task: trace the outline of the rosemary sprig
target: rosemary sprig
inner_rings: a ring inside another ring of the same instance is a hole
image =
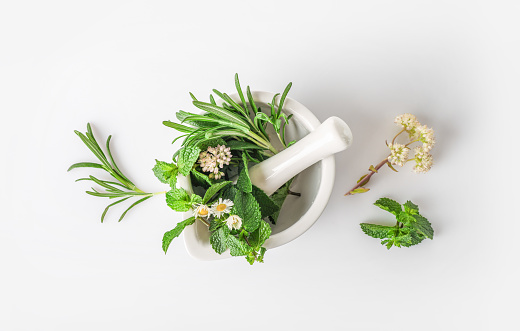
[[[129,206],[120,217],[118,221],[121,221],[130,209],[150,198],[154,195],[166,192],[148,193],[143,191],[136,187],[136,185],[126,177],[117,165],[110,150],[110,142],[112,135],[108,136],[106,143],[106,155],[101,148],[93,135],[90,123],[87,123],[87,132],[84,134],[76,130],[74,131],[101,163],[85,162],[76,163],[69,167],[68,171],[78,168],[96,168],[104,170],[118,182],[99,179],[91,175],[85,178],[80,178],[75,181],[91,181],[105,189],[104,193],[91,187],[92,191],[86,191],[87,194],[94,196],[112,199],[122,198],[108,205],[104,210],[101,216],[102,223],[110,207],[123,202],[131,198],[140,198]]]

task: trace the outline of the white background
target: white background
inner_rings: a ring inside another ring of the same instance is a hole
[[[520,5],[513,1],[238,1],[5,1],[0,6],[1,213],[0,240],[0,330],[314,330],[518,330],[519,261],[518,174],[518,142],[520,55]],[[352,128],[355,144],[336,158],[336,184],[327,208],[314,226],[294,242],[267,252],[265,264],[250,266],[241,258],[209,262],[194,261],[187,253],[181,239],[174,242],[166,256],[161,249],[161,236],[181,219],[157,197],[133,209],[121,223],[117,223],[118,209],[111,211],[103,225],[98,220],[107,201],[85,195],[88,183],[73,181],[90,173],[83,169],[67,173],[70,163],[95,160],[72,130],[85,130],[89,121],[100,140],[112,133],[112,147],[125,173],[146,191],[165,190],[150,171],[156,159],[169,160],[176,147],[170,144],[175,132],[161,125],[180,109],[191,110],[189,90],[204,100],[213,88],[232,92],[234,72],[253,89],[280,92],[290,80],[294,83],[290,96],[309,107],[321,121],[333,115],[343,118]],[[370,182],[371,191],[363,195],[342,197],[368,167],[386,155],[384,141],[397,132],[393,117],[408,111],[436,130],[435,164],[430,173],[416,176],[408,166],[396,174],[385,168]],[[381,196],[416,202],[435,228],[435,238],[410,248],[385,248],[361,232],[359,222],[391,223],[391,216],[371,204]]]

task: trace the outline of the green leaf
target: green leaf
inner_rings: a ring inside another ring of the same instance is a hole
[[[239,191],[237,189],[235,185],[230,185],[232,186],[229,186],[223,190],[222,191],[222,199],[228,199],[233,201],[234,200],[236,195]]]
[[[108,212],[109,208],[130,198],[132,197],[130,196],[125,198],[124,198],[113,203],[108,205],[103,212],[101,218],[101,223],[103,223],[105,217],[107,212]]]
[[[347,195],[352,195],[356,194],[365,193],[369,191],[371,189],[367,188],[362,187],[355,189],[349,192]]]
[[[197,129],[193,128],[184,125],[169,121],[163,121],[163,125],[174,129],[180,132],[187,133],[191,133]]]
[[[246,121],[243,120],[243,117],[235,113],[229,111],[221,107],[210,104],[212,103],[208,103],[197,101],[193,101],[193,103],[196,107],[200,109],[216,115],[221,118],[226,119],[238,125],[242,125],[242,131],[247,132],[249,131],[249,126]]]
[[[198,204],[202,203],[203,199],[199,195],[195,194],[191,194],[190,199],[191,205],[193,206],[194,204]]]
[[[208,230],[211,232],[215,231],[219,228],[225,225],[225,222],[222,221],[218,219],[213,219],[210,221],[210,225]]]
[[[397,202],[388,198],[380,198],[373,204],[375,205],[382,209],[387,211],[397,216],[401,213],[402,209],[401,205]]]
[[[248,193],[252,192],[252,185],[248,170],[248,164],[246,155],[243,152],[242,157],[242,159],[244,163],[244,166],[240,173],[236,184],[238,189],[244,192]]]
[[[175,188],[177,180],[178,168],[175,164],[156,160],[156,164],[152,169],[155,175],[161,183],[169,184],[171,188]]]
[[[397,219],[397,220],[405,225],[409,225],[416,222],[415,218],[411,215],[404,211],[402,211],[398,214]]]
[[[252,189],[252,193],[255,199],[258,203],[260,207],[261,215],[262,219],[264,218],[272,215],[280,210],[280,206],[279,206],[270,198],[266,195],[264,191],[257,187],[253,185]]]
[[[166,253],[173,239],[179,236],[186,227],[194,223],[195,221],[195,217],[191,217],[179,223],[178,223],[175,228],[165,233],[163,237],[162,244],[163,251]]]
[[[424,217],[420,215],[417,214],[412,216],[415,218],[416,222],[411,224],[412,227],[420,233],[424,235],[426,237],[433,240],[434,232],[430,222]]]
[[[222,226],[217,229],[217,230],[212,232],[210,236],[210,242],[212,246],[216,253],[221,254],[226,251],[228,247],[227,240],[230,232],[229,228],[226,226]]]
[[[278,108],[278,112],[277,114],[279,117],[282,111],[285,100],[292,86],[292,82],[290,82],[286,87],[283,93],[282,94],[279,104]]]
[[[243,141],[235,140],[231,140],[226,143],[227,148],[228,146],[232,150],[247,150],[251,149],[256,150],[264,150],[265,148],[259,146],[253,143]]]
[[[226,145],[226,142],[221,138],[212,138],[214,139],[209,139],[201,142],[197,144],[197,147],[202,151],[203,151],[207,150],[208,147],[215,147],[218,145]]]
[[[252,247],[251,247],[244,242],[240,240],[234,236],[231,235],[227,237],[227,244],[230,250],[230,254],[233,256],[242,256],[246,255],[250,252],[252,251]]]
[[[251,232],[256,230],[260,224],[261,220],[261,214],[259,205],[252,194],[244,192],[238,191],[235,197],[234,202],[234,207],[233,207],[235,214],[239,216],[242,219],[243,225],[246,231]]]
[[[249,240],[250,245],[257,250],[261,249],[260,248],[270,236],[271,234],[271,228],[268,223],[262,220],[258,229],[251,233]]]
[[[130,209],[152,197],[151,195],[149,196],[147,196],[135,202],[126,209],[120,217],[118,221],[119,222],[121,221]]]
[[[372,164],[369,168],[369,171],[376,173],[378,173],[378,171]]]
[[[279,211],[276,212],[271,215],[270,218],[271,219],[273,224],[276,224],[277,219],[279,215],[281,209],[285,200],[289,194],[289,189],[294,179],[295,178],[293,178],[286,183],[281,187],[270,197],[273,202],[279,207]]]
[[[198,158],[201,151],[198,147],[190,146],[185,146],[180,150],[177,164],[178,166],[178,170],[182,175],[187,176],[190,172]]]
[[[410,214],[419,214],[419,207],[415,204],[408,200],[403,206],[405,211]]]
[[[233,182],[229,181],[224,181],[212,185],[206,192],[203,199],[202,203],[206,204],[207,203],[211,200],[210,199],[222,189]]]
[[[81,163],[76,163],[70,166],[67,171],[70,171],[76,168],[81,168],[85,167],[96,168],[105,169],[103,165],[97,163],[85,162],[79,162]]]
[[[196,179],[192,182],[195,187],[196,185],[204,187],[206,189],[213,184],[213,182],[207,175],[200,172],[194,168],[191,170],[192,178],[192,179]]]
[[[384,239],[385,238],[389,237],[389,232],[395,228],[394,226],[387,226],[374,224],[366,223],[361,223],[360,225],[363,232],[368,235],[374,238]]]
[[[389,168],[393,170],[394,172],[398,172],[399,171],[395,169],[390,162],[385,163],[387,164]]]
[[[186,191],[182,188],[174,188],[166,193],[166,202],[169,207],[176,211],[181,212],[185,212],[189,210],[192,206],[192,202],[190,197]]]

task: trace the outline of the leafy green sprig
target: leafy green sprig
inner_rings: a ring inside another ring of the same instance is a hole
[[[102,187],[104,191],[98,190],[92,187],[92,191],[86,191],[86,193],[93,196],[119,200],[108,205],[104,210],[101,216],[102,223],[110,207],[128,200],[132,198],[139,198],[128,207],[122,214],[119,219],[120,222],[130,209],[150,198],[156,194],[164,193],[166,192],[148,193],[141,190],[126,176],[122,172],[117,165],[110,150],[110,146],[111,134],[106,141],[106,154],[101,148],[94,137],[90,123],[87,123],[87,132],[84,134],[78,131],[74,131],[101,163],[89,162],[82,162],[74,164],[69,167],[68,171],[78,168],[92,168],[101,169],[107,172],[110,176],[114,178],[117,182],[100,179],[91,175],[87,177],[78,179],[75,181],[91,181]]]
[[[426,238],[433,239],[434,231],[430,223],[426,218],[419,214],[419,210],[418,206],[409,201],[402,205],[395,201],[388,198],[380,198],[373,204],[391,213],[396,217],[397,221],[395,226],[388,226],[366,223],[361,223],[360,226],[364,233],[374,238],[384,239],[380,242],[389,249],[393,246],[402,247],[400,246],[408,247],[419,244]]]
[[[217,104],[211,93],[209,102],[201,102],[190,92],[193,101],[193,105],[205,113],[199,114],[192,113],[180,110],[176,115],[177,119],[180,123],[165,120],[163,124],[182,133],[173,142],[183,138],[182,147],[174,154],[173,159],[177,161],[177,165],[181,174],[186,175],[190,172],[197,159],[200,152],[219,139],[223,145],[228,141],[233,141],[228,146],[234,149],[243,151],[250,161],[260,162],[279,151],[272,145],[266,130],[268,123],[272,125],[280,141],[285,148],[295,142],[285,143],[285,131],[291,117],[286,115],[282,111],[287,95],[293,83],[288,84],[281,96],[278,106],[275,105],[276,95],[270,104],[270,115],[264,114],[254,101],[249,85],[247,86],[245,95],[240,85],[237,73],[235,79],[235,86],[240,99],[240,103],[235,102],[229,95],[214,89],[214,93],[223,100],[222,105]]]

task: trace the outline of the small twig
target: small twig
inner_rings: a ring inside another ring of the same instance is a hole
[[[364,185],[368,182],[372,175],[376,173],[377,169],[378,170],[388,162],[388,157],[387,157],[378,164],[375,168],[376,171],[372,171],[372,169],[361,181],[345,194],[345,196],[350,195],[351,195],[354,190]]]
[[[293,195],[300,197],[301,197],[301,193],[290,191],[292,190],[288,190],[288,194]]]

